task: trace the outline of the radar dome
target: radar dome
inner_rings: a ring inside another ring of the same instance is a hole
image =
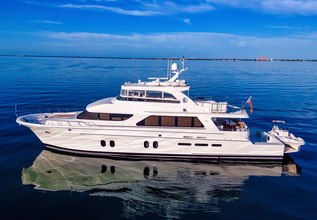
[[[171,66],[171,70],[173,71],[177,71],[178,68],[177,63],[173,63]]]

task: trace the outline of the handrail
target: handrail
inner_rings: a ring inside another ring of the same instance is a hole
[[[34,124],[50,125],[53,126],[74,126],[74,124],[79,126],[82,127],[83,125],[91,127],[92,126],[97,126],[95,123],[91,122],[87,122],[80,120],[62,120],[57,118],[53,118],[47,117],[47,114],[51,114],[49,113],[38,113],[36,114],[32,114],[18,117],[20,121]]]
[[[21,110],[19,109],[17,104],[15,104],[15,114],[17,118],[24,115],[34,114],[38,114],[38,113],[42,114],[49,113],[51,114],[56,113],[66,113],[83,111],[86,108],[78,107],[65,107],[47,108],[40,108],[32,109],[28,108],[27,110]]]
[[[245,103],[241,97],[241,99],[237,98],[231,98],[227,96],[191,96],[190,98],[195,102],[208,102],[213,101],[217,102],[215,104],[223,102],[227,102],[228,112],[232,112],[237,110],[237,109],[241,110],[244,109],[244,105]]]
[[[84,125],[88,127],[95,126],[99,126],[95,124],[96,123],[90,122],[86,122],[79,120],[81,121],[77,120],[70,120],[72,121],[68,120],[67,121],[65,120],[61,120],[51,119],[49,117],[47,121],[46,119],[46,123],[49,125],[54,126],[67,126],[71,127],[75,125],[72,124],[75,124],[81,127]],[[54,122],[57,122],[57,124],[52,123]]]

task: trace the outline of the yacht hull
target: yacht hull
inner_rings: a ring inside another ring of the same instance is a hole
[[[26,126],[29,127],[46,146],[51,149],[68,153],[81,155],[102,156],[116,158],[139,159],[172,160],[208,160],[212,161],[231,160],[262,160],[275,161],[282,160],[284,156],[284,145],[276,143],[254,144],[244,137],[238,137],[234,138],[230,134],[230,138],[222,133],[209,134],[202,132],[201,133],[190,130],[186,131],[172,132],[168,129],[158,130],[143,130],[123,128],[105,128],[103,129],[90,127],[90,129],[69,127],[55,127],[37,124],[32,124],[22,123]]]

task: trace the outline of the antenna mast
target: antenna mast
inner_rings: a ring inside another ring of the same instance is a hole
[[[171,73],[176,74],[167,81],[169,82],[174,82],[182,72],[186,71],[187,69],[188,68],[184,67],[185,60],[184,55],[181,59],[182,67],[183,68],[179,71],[176,63],[173,63],[170,68],[171,72]]]

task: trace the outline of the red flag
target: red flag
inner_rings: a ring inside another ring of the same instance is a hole
[[[250,112],[252,115],[253,111],[253,107],[252,100],[252,96],[250,96],[248,100],[246,102],[250,107]]]

